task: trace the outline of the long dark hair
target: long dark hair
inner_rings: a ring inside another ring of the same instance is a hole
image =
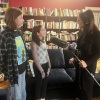
[[[39,26],[34,26],[32,32],[32,41],[33,41],[38,45],[40,45],[40,41],[41,41],[38,35],[37,36],[37,31],[39,33],[41,29],[42,25],[37,25]]]
[[[79,13],[79,16],[82,20],[84,24],[83,31],[84,33],[88,33],[93,32],[94,29],[98,30],[98,29],[94,22],[94,17],[93,13],[90,9],[88,10],[87,10],[83,12],[83,11]]]

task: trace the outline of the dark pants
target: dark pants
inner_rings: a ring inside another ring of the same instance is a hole
[[[94,80],[93,79],[86,70],[82,68],[81,71],[81,79],[80,77],[81,83],[81,93],[80,91],[81,95],[80,96],[80,100],[92,100],[92,98],[93,86]],[[96,69],[95,65],[96,66],[95,60],[94,62],[90,62],[92,63],[87,67],[89,71],[93,74],[95,73],[95,67]]]
[[[47,73],[48,67],[48,63],[44,64],[43,63],[42,67],[45,73],[45,77],[43,80],[41,74],[36,65],[34,63],[33,65],[35,76],[35,83],[36,81],[35,86],[35,97],[36,99],[45,98],[47,85]]]

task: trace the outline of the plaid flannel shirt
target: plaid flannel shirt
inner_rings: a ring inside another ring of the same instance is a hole
[[[7,28],[8,29],[6,29],[0,33],[0,71],[4,73],[5,74],[5,78],[8,79],[9,79],[10,82],[13,86],[13,84],[17,84],[18,82],[18,77],[19,73],[18,70],[17,55],[17,50],[16,46],[15,41],[14,31],[11,30]],[[30,74],[31,72],[28,61],[28,53],[27,55],[27,62],[26,69],[26,73]],[[22,32],[18,30],[19,33]],[[24,44],[25,46],[25,43]]]

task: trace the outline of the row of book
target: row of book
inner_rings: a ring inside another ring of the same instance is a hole
[[[5,25],[4,19],[0,19],[0,25]]]
[[[0,0],[0,15],[4,15],[4,14],[8,7],[8,0]]]
[[[8,3],[8,0],[0,0],[0,4],[7,3]]]
[[[63,20],[65,21],[59,22],[54,22],[56,21],[48,22],[47,23],[47,29],[78,29],[79,27],[77,23],[78,22]]]
[[[68,41],[76,41],[78,37],[77,34],[78,31],[70,33],[66,31],[62,31],[62,33],[57,33],[53,31],[47,31],[47,34],[45,38],[46,41],[50,41],[50,39],[53,35],[54,36],[63,40]],[[27,41],[32,41],[32,32],[29,31],[28,33],[28,31],[24,33],[23,36],[24,40]]]
[[[59,22],[55,22],[53,21],[51,22],[47,22],[47,29],[59,29]]]
[[[54,36],[63,40],[68,41],[76,41],[78,37],[77,32],[78,34],[78,31],[69,33],[70,32],[64,31],[61,32],[63,33],[57,33],[53,31],[49,31],[47,32],[46,41],[50,41],[50,39],[53,35]]]
[[[47,22],[47,27],[46,25],[47,29],[78,29],[78,25],[77,22],[64,20],[64,21],[59,22],[51,21],[52,22]],[[35,26],[38,25],[43,25],[45,28],[45,22],[42,20],[38,20],[30,19],[26,21],[26,24],[24,24],[24,30],[25,28],[28,29],[26,28],[31,29]]]
[[[47,16],[45,15],[50,16],[77,16],[80,11],[81,10],[75,9],[76,10],[66,9],[60,9],[62,8],[58,9],[56,8],[53,10],[49,8],[44,8],[46,7],[42,8],[37,8],[27,7],[23,7],[21,8],[24,15],[28,15],[37,16]]]
[[[0,19],[0,32],[3,31],[4,28],[6,24],[5,23],[3,19]]]
[[[39,25],[43,25],[45,28],[45,22],[42,20],[38,20],[31,19],[27,20],[24,24],[24,29],[27,29],[25,28],[31,29],[35,26]]]
[[[95,20],[95,23],[99,30],[100,30],[100,11],[96,12],[93,12]]]

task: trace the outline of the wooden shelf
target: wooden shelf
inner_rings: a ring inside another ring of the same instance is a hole
[[[60,17],[60,21],[66,20],[71,21],[75,21],[76,22],[77,21],[77,17],[74,17],[70,16],[72,17],[68,16],[63,16],[65,17]]]
[[[47,22],[54,21],[59,22],[59,16],[47,16]]]
[[[24,29],[23,27],[23,31],[32,31],[32,29],[27,29],[29,28]]]
[[[34,19],[37,20],[44,20],[45,21],[46,20],[46,16],[33,16],[29,15],[25,15],[23,16],[24,20]]]
[[[72,32],[78,31],[80,29],[60,29],[60,31],[68,31],[69,33]]]

